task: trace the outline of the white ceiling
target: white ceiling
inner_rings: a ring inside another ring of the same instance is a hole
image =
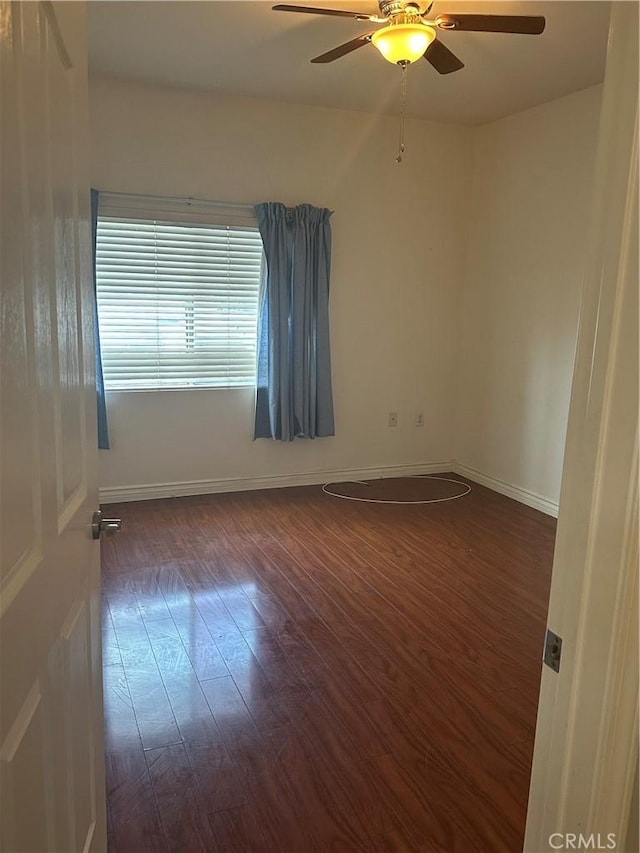
[[[275,12],[265,0],[202,1],[92,0],[89,5],[89,55],[91,72],[288,102],[378,112],[398,112],[400,97],[400,74],[370,44],[330,64],[310,64],[310,59],[373,28],[370,24],[344,18]],[[610,3],[597,0],[552,0],[548,2],[436,0],[432,14],[463,12],[544,15],[548,25],[541,36],[455,32],[441,32],[441,40],[465,62],[465,69],[442,77],[426,61],[420,60],[409,69],[408,113],[414,116],[476,125],[508,115],[598,83],[603,79]],[[375,13],[376,1],[292,0],[300,4]]]

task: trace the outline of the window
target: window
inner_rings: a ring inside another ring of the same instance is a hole
[[[258,294],[263,245],[252,212],[195,202],[185,203],[101,194],[98,220],[96,266],[99,322],[105,389],[137,389],[230,387],[255,384],[255,374]]]

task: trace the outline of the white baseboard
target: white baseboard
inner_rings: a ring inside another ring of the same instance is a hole
[[[546,514],[557,518],[559,505],[555,502],[540,495],[484,474],[474,469],[456,461],[451,464],[451,470],[481,485],[540,511]]]
[[[259,477],[246,477],[145,484],[100,488],[100,502],[106,504],[239,491],[313,485],[351,480],[364,480],[449,472],[454,472],[484,486],[553,517],[558,516],[558,504],[537,494],[489,476],[456,461],[355,469],[321,471]]]
[[[453,462],[440,462],[370,468],[309,472],[296,474],[259,477],[248,477],[147,484],[100,488],[99,493],[101,503],[130,502],[175,497],[249,490],[279,488],[293,486],[313,485],[352,480],[364,480],[434,473],[441,473],[453,470]]]

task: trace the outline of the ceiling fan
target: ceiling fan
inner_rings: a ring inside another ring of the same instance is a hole
[[[429,18],[433,2],[422,12],[416,3],[403,0],[378,0],[379,14],[368,15],[358,12],[282,4],[274,5],[272,10],[345,17],[387,26],[363,34],[311,60],[314,64],[331,62],[371,42],[390,63],[405,66],[423,57],[441,74],[448,74],[460,70],[465,64],[444,45],[437,35],[437,30],[526,34],[533,35],[541,34],[545,27],[545,18],[541,16],[491,15],[467,14],[439,14],[434,19]]]

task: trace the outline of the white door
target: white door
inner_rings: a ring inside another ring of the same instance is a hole
[[[105,851],[106,845],[101,671],[99,549],[90,532],[92,512],[97,508],[96,467],[97,456],[92,313],[90,207],[87,164],[87,55],[84,3],[16,2],[0,1],[1,102],[1,408],[0,703],[1,851]]]
[[[597,158],[594,207],[569,420],[548,623],[563,641],[559,673],[543,667],[525,847],[529,853],[573,849],[612,849],[637,853],[625,842],[637,770],[638,730],[638,4],[613,3]]]

